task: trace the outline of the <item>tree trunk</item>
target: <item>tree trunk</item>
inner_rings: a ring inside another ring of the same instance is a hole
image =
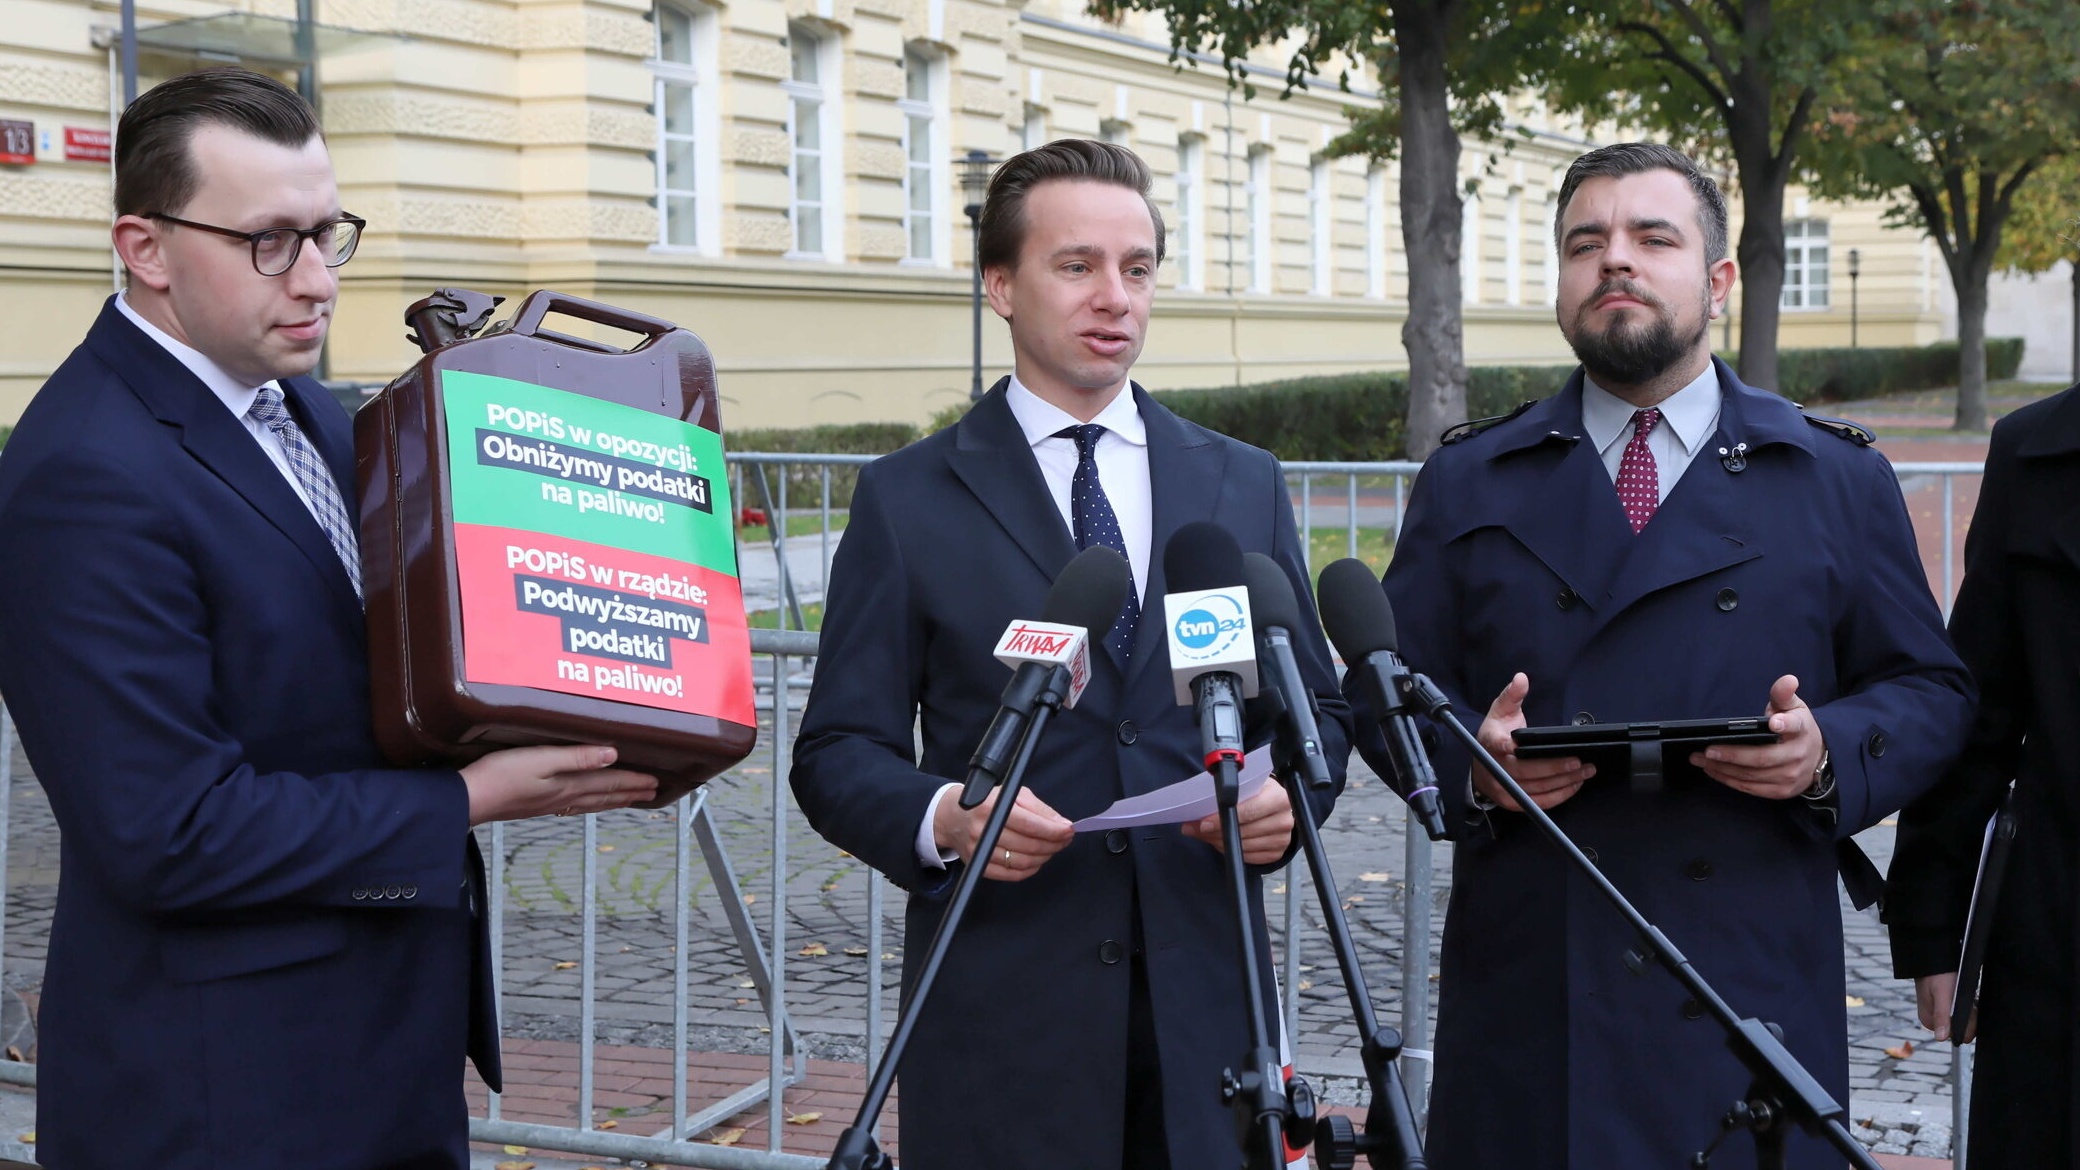
[[[1443,429],[1467,419],[1460,262],[1462,199],[1457,175],[1461,143],[1452,122],[1445,68],[1446,40],[1458,0],[1395,0],[1390,4],[1399,52],[1399,89],[1402,112],[1400,188],[1404,250],[1408,260],[1408,309],[1402,334],[1409,365],[1405,445],[1408,459],[1422,460],[1433,450]]]
[[[1777,354],[1780,308],[1785,270],[1783,210],[1787,169],[1776,165],[1768,139],[1771,132],[1766,121],[1755,128],[1728,129],[1760,135],[1760,141],[1735,150],[1742,198],[1742,222],[1737,248],[1741,294],[1738,371],[1742,380],[1752,386],[1773,390],[1780,389]]]
[[[1986,393],[1985,322],[1988,304],[1987,280],[1982,265],[1966,262],[1959,267],[1967,275],[1956,284],[1959,321],[1959,383],[1953,429],[1959,431],[1981,431],[1987,428]]]

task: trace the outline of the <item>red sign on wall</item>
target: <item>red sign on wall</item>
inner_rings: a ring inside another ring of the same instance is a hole
[[[33,122],[28,121],[0,120],[0,164],[32,164],[36,162]]]
[[[108,130],[68,126],[64,128],[64,159],[68,161],[107,162],[111,160],[111,136]]]

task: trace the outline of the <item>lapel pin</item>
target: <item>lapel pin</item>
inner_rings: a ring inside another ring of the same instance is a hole
[[[1740,442],[1730,449],[1723,447],[1719,448],[1719,454],[1723,465],[1728,472],[1738,474],[1746,469],[1748,445],[1744,442]]]

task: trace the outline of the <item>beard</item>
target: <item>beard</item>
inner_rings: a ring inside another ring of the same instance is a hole
[[[1634,386],[1653,381],[1693,352],[1709,333],[1709,286],[1701,297],[1702,307],[1696,328],[1679,336],[1675,314],[1667,304],[1627,280],[1609,280],[1598,286],[1584,301],[1571,327],[1562,331],[1587,373],[1600,385]],[[1591,305],[1615,291],[1641,300],[1650,316],[1646,322],[1635,321],[1630,313],[1617,315],[1600,332],[1585,323]]]

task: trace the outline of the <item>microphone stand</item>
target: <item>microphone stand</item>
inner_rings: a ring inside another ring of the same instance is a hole
[[[1047,671],[1034,699],[1035,706],[1000,786],[996,802],[977,841],[975,852],[957,880],[952,898],[927,950],[917,983],[889,1045],[876,1068],[852,1125],[843,1131],[826,1166],[828,1170],[894,1170],[894,1163],[879,1147],[873,1132],[894,1082],[895,1074],[973,893],[982,878],[1021,789],[1025,773],[1047,724],[1060,710],[1070,691],[1070,671],[1056,664]]]
[[[1727,1110],[1710,1145],[1693,1157],[1691,1165],[1699,1170],[1709,1166],[1712,1151],[1735,1130],[1747,1129],[1755,1136],[1758,1170],[1781,1170],[1786,1164],[1787,1123],[1794,1123],[1829,1142],[1858,1170],[1881,1169],[1842,1124],[1847,1113],[1785,1047],[1779,1027],[1754,1018],[1740,1018],[1660,930],[1650,923],[1501,766],[1452,712],[1449,700],[1427,677],[1411,673],[1403,683],[1409,699],[1438,726],[1448,730],[1499,783],[1537,828],[1590,880],[1640,937],[1640,946],[1626,957],[1636,967],[1655,960],[1704,1005],[1726,1033],[1728,1046],[1753,1078],[1745,1094]]]
[[[1290,1090],[1293,1101],[1287,1122],[1299,1147],[1312,1143],[1323,1167],[1353,1166],[1357,1154],[1364,1153],[1374,1170],[1428,1170],[1418,1126],[1398,1067],[1403,1041],[1398,1030],[1379,1023],[1311,805],[1302,797],[1297,757],[1301,750],[1292,722],[1283,716],[1290,702],[1282,692],[1266,685],[1261,692],[1277,696],[1274,703],[1281,708],[1277,741],[1280,771],[1290,796],[1305,855],[1362,1044],[1361,1057],[1370,1087],[1370,1101],[1362,1134],[1343,1115],[1316,1116],[1310,1088],[1296,1076]]]

